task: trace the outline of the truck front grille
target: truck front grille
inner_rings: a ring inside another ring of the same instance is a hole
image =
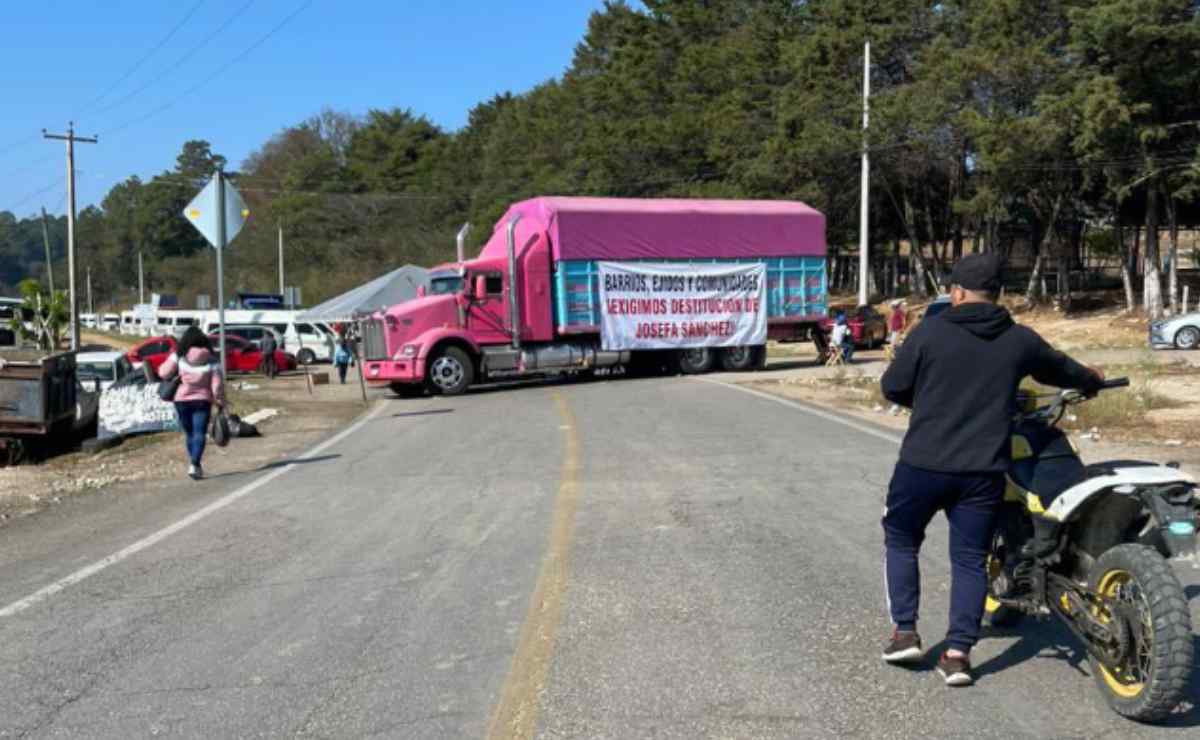
[[[365,359],[372,361],[386,360],[389,358],[384,321],[379,319],[370,319],[362,322],[364,351]]]

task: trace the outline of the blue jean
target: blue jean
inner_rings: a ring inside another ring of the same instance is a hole
[[[967,651],[977,642],[987,589],[986,563],[1005,489],[1003,473],[961,474],[939,473],[916,468],[901,462],[896,465],[887,496],[886,510],[882,521],[886,550],[885,572],[888,603],[893,623],[900,629],[915,629],[918,616],[920,589],[918,554],[928,525],[938,510],[945,511],[950,527],[951,586],[949,627],[946,640],[950,648]]]
[[[209,420],[211,412],[211,402],[202,400],[198,401],[174,402],[179,422],[185,437],[185,444],[191,464],[200,465],[202,456],[205,450]]]
[[[855,349],[854,341],[850,340],[849,341],[843,342],[841,346],[844,361],[851,362]]]

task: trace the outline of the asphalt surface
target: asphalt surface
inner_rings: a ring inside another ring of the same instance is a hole
[[[385,401],[352,431],[291,467],[145,491],[125,489],[79,499],[0,529],[0,610],[40,592],[38,599],[0,619],[0,737],[134,737],[657,738],[985,737],[1006,738],[1186,737],[1196,734],[1200,709],[1186,706],[1167,728],[1135,725],[1112,715],[1092,683],[1084,652],[1066,632],[1049,621],[986,637],[974,653],[980,681],[973,689],[947,690],[933,672],[883,666],[878,657],[889,627],[883,597],[879,514],[896,447],[889,433],[714,384],[680,378],[512,388],[447,400]],[[948,591],[945,524],[939,517],[926,540],[921,631],[932,646],[945,628]],[[1200,624],[1200,577],[1183,570],[1195,623]],[[109,563],[49,594],[40,590],[99,562]],[[1194,677],[1192,700],[1200,704],[1200,676]],[[173,524],[170,536],[145,541]]]

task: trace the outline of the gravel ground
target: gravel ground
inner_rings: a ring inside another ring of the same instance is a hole
[[[317,385],[310,396],[303,373],[295,372],[268,381],[260,376],[238,376],[230,379],[231,410],[243,417],[263,407],[277,409],[279,414],[258,425],[262,438],[238,439],[223,449],[210,445],[206,453],[205,468],[210,474],[265,464],[344,424],[364,409],[358,384]],[[12,519],[30,514],[70,496],[95,491],[117,484],[144,481],[147,485],[184,476],[186,465],[181,439],[176,432],[133,437],[116,447],[93,454],[79,452],[62,455],[39,464],[0,469],[0,526]],[[313,371],[332,374],[327,366],[315,366]],[[368,398],[380,393],[368,391]]]

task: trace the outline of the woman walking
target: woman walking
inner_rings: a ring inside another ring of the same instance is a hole
[[[171,354],[158,371],[161,378],[167,381],[177,374],[180,382],[173,399],[180,425],[185,436],[185,443],[190,463],[188,474],[194,481],[203,478],[202,457],[205,449],[207,429],[213,403],[223,408],[225,404],[223,380],[209,339],[197,326],[188,328],[179,341],[176,352]]]

